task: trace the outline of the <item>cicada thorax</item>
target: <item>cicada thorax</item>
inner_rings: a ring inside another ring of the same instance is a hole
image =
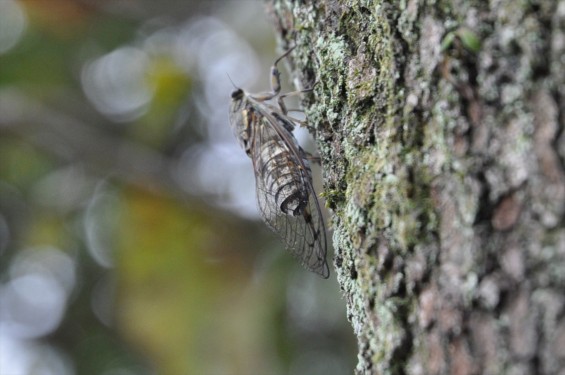
[[[242,90],[238,89],[232,93],[232,101],[230,105],[230,123],[234,135],[242,148],[244,149],[248,156],[250,156],[250,149],[251,145],[250,142],[253,120],[253,110],[244,99],[244,94]]]
[[[304,210],[308,203],[309,193],[307,182],[311,177],[311,173],[308,161],[304,159],[300,162],[296,157],[289,152],[288,147],[279,137],[273,137],[263,141],[259,148],[259,154],[256,160],[256,165],[257,171],[263,180],[268,193],[273,196],[277,205],[282,212],[288,215],[297,216],[303,214]]]

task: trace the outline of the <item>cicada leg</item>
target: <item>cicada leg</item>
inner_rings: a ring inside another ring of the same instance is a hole
[[[308,124],[307,120],[300,120],[292,116],[290,116],[287,114],[284,116],[288,119],[294,123],[292,124],[298,124],[298,125],[307,129],[312,133],[314,133],[316,132],[316,128]]]
[[[277,104],[278,104],[282,112],[286,115],[289,111],[286,107],[284,100],[285,98],[293,96],[297,96],[304,93],[313,92],[315,83],[311,88],[300,90],[295,91],[283,94],[280,95],[277,100]]]
[[[280,72],[277,66],[280,61],[284,58],[288,56],[295,47],[293,47],[288,50],[281,56],[275,61],[271,68],[270,74],[271,78],[271,91],[269,92],[262,93],[252,96],[252,98],[258,101],[264,101],[269,100],[275,97],[279,94],[281,89],[280,78]]]
[[[308,152],[304,151],[306,155],[306,159],[310,162],[314,163],[318,165],[321,165],[321,160],[320,156],[315,156]]]

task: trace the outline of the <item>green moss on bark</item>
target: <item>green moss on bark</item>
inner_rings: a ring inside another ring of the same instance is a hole
[[[547,356],[541,343],[522,341],[526,334],[517,325],[505,326],[499,322],[522,318],[536,322],[542,311],[565,308],[565,299],[550,308],[548,300],[531,298],[532,289],[552,285],[549,295],[565,287],[557,271],[565,268],[565,257],[550,249],[565,248],[563,221],[565,214],[565,147],[558,146],[564,132],[565,84],[564,71],[565,5],[550,0],[489,3],[467,0],[422,3],[411,0],[401,2],[338,0],[296,2],[275,0],[272,9],[283,45],[297,45],[291,66],[303,87],[317,81],[315,94],[305,101],[306,112],[315,134],[323,166],[325,196],[333,214],[334,266],[348,306],[348,316],[360,343],[358,373],[497,373],[507,371],[551,373],[561,362],[554,356],[542,365],[534,359]],[[526,271],[548,266],[550,276]],[[552,328],[565,323],[552,318]],[[525,302],[537,304],[531,309],[523,308]]]

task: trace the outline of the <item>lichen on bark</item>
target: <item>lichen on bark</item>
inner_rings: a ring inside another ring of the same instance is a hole
[[[274,0],[267,3],[283,48],[296,46],[291,59],[292,72],[298,85],[306,88],[316,82],[314,95],[304,100],[309,123],[313,127],[323,166],[324,196],[332,214],[334,265],[348,308],[348,315],[359,343],[358,373],[424,374],[457,373],[555,373],[565,367],[565,151],[564,119],[565,97],[565,1],[438,1],[427,4],[414,0],[396,2],[349,0],[300,1]]]

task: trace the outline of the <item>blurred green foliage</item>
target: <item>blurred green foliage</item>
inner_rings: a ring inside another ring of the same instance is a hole
[[[100,57],[127,46],[142,47],[149,30],[164,29],[214,13],[227,24],[234,18],[233,27],[263,28],[260,33],[242,29],[239,33],[259,38],[251,43],[272,48],[274,42],[260,2],[187,2],[184,15],[176,14],[174,1],[163,1],[158,14],[143,11],[148,2],[135,0],[118,9],[112,1],[51,0],[15,1],[27,17],[26,29],[17,43],[0,56],[0,293],[0,374],[21,375],[36,373],[65,374],[280,374],[341,374],[353,368],[355,347],[335,280],[325,281],[299,268],[260,221],[244,219],[211,203],[210,196],[186,189],[170,176],[186,147],[208,141],[198,127],[206,122],[194,101],[202,96],[202,77],[180,65],[171,53],[151,53],[140,85],[150,87],[151,99],[136,116],[117,120],[98,111],[85,93],[84,68]],[[259,25],[240,21],[245,17],[265,20]],[[266,50],[265,62],[272,60],[273,50]],[[110,93],[122,91],[117,85]],[[11,356],[12,351],[26,354]]]

